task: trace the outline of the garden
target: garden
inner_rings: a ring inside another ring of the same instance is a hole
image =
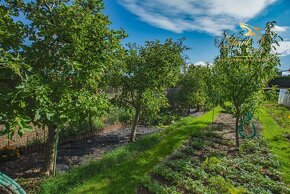
[[[69,193],[164,194],[191,193],[228,194],[257,193],[290,193],[290,106],[278,104],[278,86],[271,84],[279,76],[280,56],[273,52],[283,39],[275,31],[276,22],[267,22],[262,33],[259,37],[248,36],[242,31],[238,33],[227,30],[215,38],[214,44],[219,51],[212,64],[204,65],[188,64],[185,52],[189,49],[185,44],[183,39],[172,39],[147,41],[140,45],[135,43],[123,44],[128,34],[122,29],[118,30],[111,28],[112,23],[104,12],[104,4],[102,0],[45,1],[5,1],[0,3],[0,181],[0,193],[15,193],[19,194],[32,193],[50,194]],[[20,15],[26,19],[19,20]]]

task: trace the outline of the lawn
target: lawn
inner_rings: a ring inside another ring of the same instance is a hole
[[[56,193],[119,193],[135,193],[138,185],[143,177],[152,171],[157,164],[158,164],[171,154],[193,135],[203,134],[203,132],[212,121],[212,112],[208,112],[200,117],[187,117],[167,128],[163,132],[142,138],[139,142],[130,144],[119,148],[105,155],[103,159],[74,169],[69,172],[62,175],[59,175],[44,182],[41,186],[41,193],[47,193],[51,194]],[[219,107],[214,112],[220,112]]]
[[[280,162],[282,175],[286,182],[290,184],[290,144],[289,140],[290,130],[290,118],[287,117],[290,115],[290,109],[287,107],[278,105],[270,104],[266,104],[261,110],[258,114],[258,117],[261,123],[263,128],[262,133],[263,138],[266,140],[269,147],[271,151],[276,157],[279,162]]]

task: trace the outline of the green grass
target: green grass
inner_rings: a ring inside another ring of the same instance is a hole
[[[56,193],[109,193],[115,193],[119,194],[124,193],[128,194],[136,192],[137,185],[144,176],[152,171],[154,167],[171,154],[179,147],[190,137],[194,135],[202,134],[204,129],[212,122],[212,112],[209,112],[197,118],[188,117],[179,121],[175,124],[169,127],[163,132],[145,137],[138,142],[119,148],[104,156],[103,160],[92,162],[89,164],[73,169],[71,172],[59,175],[44,182],[41,186],[41,193],[47,193],[51,194]],[[216,112],[220,111],[219,107],[216,111]]]
[[[259,120],[261,121],[263,130],[262,131],[262,137],[266,140],[269,147],[272,153],[272,154],[276,155],[277,160],[279,161],[281,166],[280,168],[282,173],[282,177],[284,178],[285,182],[290,183],[290,143],[286,136],[290,134],[290,127],[289,123],[290,119],[288,117],[290,114],[290,109],[282,106],[266,104],[258,114]]]
[[[287,128],[290,129],[290,119],[288,118],[290,114],[290,107],[283,106],[276,103],[267,103],[266,105],[265,103],[266,111],[272,117],[273,117],[279,126],[283,128]]]

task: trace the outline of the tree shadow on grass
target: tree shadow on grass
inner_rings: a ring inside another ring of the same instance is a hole
[[[148,173],[160,162],[167,156],[171,154],[189,137],[193,135],[198,136],[202,135],[205,128],[210,122],[196,122],[196,123],[184,126],[171,132],[167,137],[163,139],[157,144],[149,150],[145,151],[136,158],[124,161],[123,163],[118,166],[115,166],[107,171],[106,174],[98,176],[98,175],[88,182],[84,183],[84,185],[80,186],[76,193],[127,193],[135,193],[136,187],[141,178]],[[102,185],[101,180],[105,179],[109,180],[106,185]]]
[[[192,136],[198,137],[203,135],[206,127],[211,123],[212,118],[211,113],[207,113],[199,117],[193,118],[186,118],[168,128],[163,132],[146,136],[139,140],[138,142],[129,144],[116,149],[104,156],[102,160],[96,161],[84,166],[78,167],[63,175],[60,175],[45,182],[41,187],[41,193],[47,193],[51,194],[56,193],[125,193],[134,193],[138,182],[158,164],[162,160],[173,153],[181,144]]]

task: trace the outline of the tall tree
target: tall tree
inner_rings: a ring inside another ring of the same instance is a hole
[[[0,125],[5,125],[4,129],[0,130],[0,135],[7,135],[10,139],[13,135],[15,130],[9,130],[18,126],[18,134],[22,135],[25,130],[32,130],[26,123],[26,121],[31,120],[23,113],[23,104],[21,101],[17,101],[13,99],[18,90],[17,88],[21,82],[25,79],[25,74],[31,68],[25,64],[21,52],[24,47],[23,42],[25,30],[24,25],[20,22],[16,22],[11,18],[19,16],[16,9],[11,9],[3,4],[0,4],[0,108]]]
[[[16,87],[13,98],[8,98],[8,102],[16,102],[21,104],[21,110],[27,118],[23,123],[31,121],[48,127],[48,135],[45,158],[45,174],[50,175],[55,170],[53,166],[56,136],[56,130],[80,121],[86,119],[91,115],[100,115],[106,111],[108,104],[106,96],[102,90],[104,74],[114,65],[115,61],[119,57],[121,46],[120,40],[124,37],[124,32],[109,29],[110,22],[107,16],[103,14],[104,6],[102,0],[79,0],[69,1],[65,0],[61,1],[57,0],[53,1],[44,0],[42,1],[24,3],[10,4],[11,9],[16,8],[22,11],[26,17],[26,36],[27,42],[26,47],[23,48],[21,56],[25,57],[25,63],[30,65],[31,69],[26,74]],[[16,126],[6,125],[5,131],[16,131]],[[13,113],[13,117],[6,121],[8,124],[17,120],[17,115]]]
[[[208,94],[207,82],[210,76],[210,70],[209,66],[191,65],[184,69],[184,71],[178,83],[179,91],[178,89],[177,98],[177,104],[179,104],[183,110],[187,110],[187,114],[189,114],[190,109],[194,107],[198,110],[206,105]]]
[[[143,113],[149,114],[153,112],[158,112],[161,108],[167,104],[165,94],[167,88],[176,84],[180,71],[181,67],[184,63],[184,59],[181,53],[186,49],[183,45],[182,40],[175,42],[170,38],[163,43],[159,41],[147,41],[144,46],[138,46],[134,44],[129,45],[129,49],[127,51],[123,72],[120,76],[120,82],[121,94],[119,97],[122,103],[133,108],[135,112],[131,133],[130,141],[135,141],[136,133],[136,128],[138,124],[140,116]]]
[[[272,51],[278,43],[277,41],[280,37],[273,31],[274,22],[267,22],[264,33],[258,41],[256,47],[254,43],[254,39],[252,37],[244,36],[242,32],[237,35],[228,32],[224,32],[222,36],[216,39],[217,46],[220,50],[220,54],[215,60],[215,65],[213,69],[213,74],[214,82],[213,80],[215,97],[219,99],[216,102],[231,111],[236,120],[235,128],[236,138],[236,146],[239,147],[239,137],[238,128],[240,119],[247,112],[253,112],[261,102],[261,95],[264,91],[264,89],[269,81],[276,75],[276,67],[280,64],[279,57],[275,54]],[[229,106],[225,105],[225,102],[230,102]]]

